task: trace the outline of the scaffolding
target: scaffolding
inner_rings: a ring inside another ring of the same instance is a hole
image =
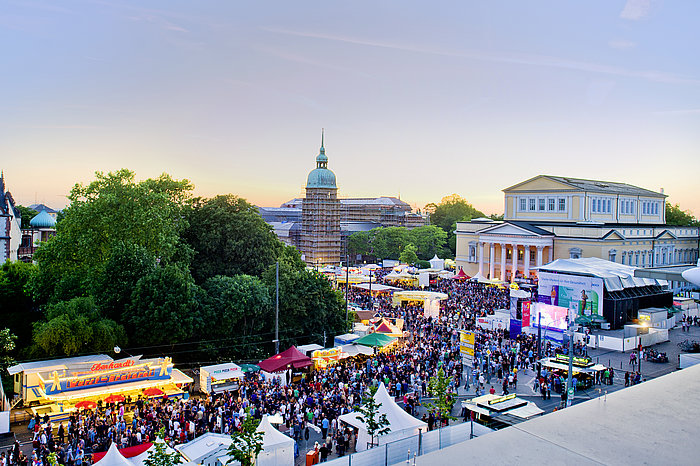
[[[313,266],[336,265],[340,264],[341,239],[340,218],[340,203],[337,197],[337,188],[310,188],[306,187],[306,195],[302,207],[301,251],[307,264]]]

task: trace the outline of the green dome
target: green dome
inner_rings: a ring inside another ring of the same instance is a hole
[[[337,189],[335,174],[327,168],[328,158],[325,153],[324,142],[322,132],[322,141],[320,150],[318,155],[316,158],[317,168],[310,172],[307,179],[307,188],[318,188]]]
[[[56,224],[56,220],[52,217],[43,209],[41,212],[30,220],[30,226],[34,228],[55,228]]]

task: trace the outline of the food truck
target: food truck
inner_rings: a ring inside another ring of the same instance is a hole
[[[604,365],[595,363],[588,357],[574,357],[572,363],[572,376],[577,379],[577,388],[583,389],[592,387],[596,378],[596,373],[607,369]],[[545,358],[540,361],[543,367],[552,372],[563,377],[568,377],[568,369],[569,359],[568,355],[558,354],[553,358]]]
[[[200,391],[207,394],[217,392],[221,392],[225,390],[238,390],[239,386],[239,381],[245,377],[241,367],[233,362],[200,367]]]
[[[109,356],[100,354],[88,356],[22,363],[9,367],[8,372],[14,377],[14,391],[21,395],[24,406],[31,407],[33,414],[47,415],[55,421],[67,419],[78,403],[82,401],[101,403],[119,399],[123,401],[130,399],[135,400],[140,397],[157,396],[179,397],[184,395],[193,379],[173,367],[172,359],[168,357],[144,359],[140,356],[133,356],[115,361]]]

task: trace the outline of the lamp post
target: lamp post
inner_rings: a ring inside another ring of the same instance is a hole
[[[573,327],[573,323],[571,320],[570,316],[567,316],[567,323],[569,339],[569,362],[568,366],[567,387],[566,405],[567,407],[571,406],[573,396],[574,388],[572,385],[573,359],[573,338],[574,334]]]
[[[373,310],[373,306],[372,289],[372,274],[373,270],[371,268],[369,271],[369,292],[370,306],[370,310]]]
[[[541,375],[541,347],[542,344],[541,339],[541,311],[539,311],[539,306],[538,309],[538,334],[537,357],[537,373],[538,381]]]
[[[349,256],[346,248],[346,281],[345,286],[346,316],[346,330],[348,331],[350,330],[349,325],[349,312],[348,308],[349,304],[348,296],[349,286]]]

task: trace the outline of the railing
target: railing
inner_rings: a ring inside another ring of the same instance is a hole
[[[328,466],[389,466],[404,463],[408,460],[470,439],[473,431],[473,436],[476,437],[491,432],[489,428],[477,423],[466,422],[464,423],[414,435],[403,439],[383,444],[368,450],[337,458],[327,462]]]

